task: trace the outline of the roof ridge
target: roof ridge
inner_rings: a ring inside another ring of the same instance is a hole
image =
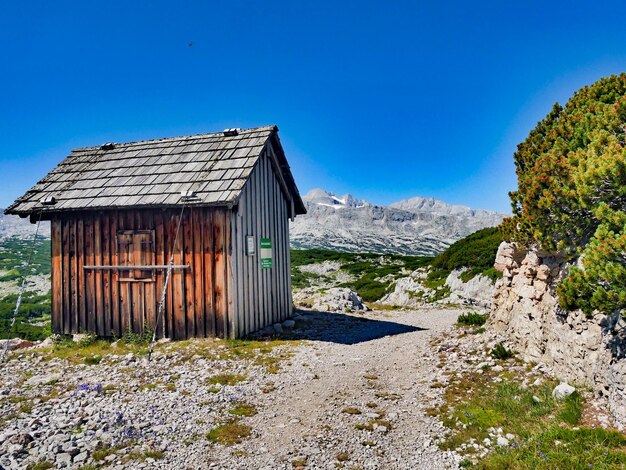
[[[153,143],[173,141],[185,139],[189,139],[213,136],[217,136],[224,137],[223,131],[218,131],[216,132],[178,136],[143,140],[136,141],[115,143],[116,146],[129,146],[148,143]],[[248,133],[257,132],[263,130],[271,130],[278,129],[277,125],[267,125],[265,126],[260,126],[252,128],[240,129],[241,133]],[[83,147],[78,147],[72,150],[72,152],[88,150],[100,149],[103,144],[100,145]]]

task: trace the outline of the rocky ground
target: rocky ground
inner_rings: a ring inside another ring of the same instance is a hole
[[[364,314],[304,313],[287,340],[226,343],[220,340],[159,344],[151,364],[142,355],[115,349],[89,360],[89,345],[82,349],[81,356],[62,356],[49,349],[15,351],[3,366],[0,390],[0,465],[6,468],[24,468],[39,461],[40,467],[98,468],[264,468],[455,468],[460,458],[454,453],[440,451],[436,444],[445,431],[439,421],[423,412],[437,401],[439,392],[428,385],[441,375],[429,345],[431,339],[448,331],[459,311],[436,311],[370,312]]]
[[[281,338],[242,341],[200,340],[158,344],[151,363],[145,358],[145,346],[119,343],[114,347],[83,340],[83,346],[15,350],[3,366],[0,388],[0,468],[154,468],[279,469],[305,468],[388,469],[408,468],[431,469],[458,468],[462,454],[470,445],[474,455],[484,455],[497,446],[513,445],[517,437],[494,430],[487,442],[466,442],[455,451],[442,451],[438,445],[451,435],[432,410],[441,405],[449,381],[460,374],[492,374],[495,382],[500,372],[513,373],[521,383],[534,383],[550,375],[550,368],[495,361],[488,352],[501,340],[496,333],[470,334],[454,324],[460,310],[371,311],[352,314],[307,311],[296,317],[295,328],[286,328]],[[608,419],[599,411],[593,419],[601,426],[610,426]]]

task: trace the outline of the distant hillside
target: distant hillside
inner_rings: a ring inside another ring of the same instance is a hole
[[[355,252],[393,253],[420,256],[433,256],[441,252],[458,240],[482,228],[497,226],[506,215],[495,212],[448,204],[433,198],[414,198],[397,202],[387,206],[380,206],[356,198],[351,195],[339,196],[321,189],[315,189],[303,197],[308,213],[297,217],[290,227],[291,246],[297,249],[326,249]]]
[[[450,302],[486,306],[490,302],[493,285],[500,274],[493,267],[497,250],[502,238],[498,228],[486,228],[478,231],[456,242],[434,258],[390,254],[350,253],[319,249],[301,250],[292,250],[292,282],[296,304],[305,306],[314,304],[332,288],[349,288],[358,294],[365,302],[390,306],[416,307],[438,303]]]
[[[31,224],[28,218],[23,219],[14,215],[4,215],[4,209],[0,209],[0,241],[14,237],[23,238],[28,238],[34,235],[36,228],[36,224]],[[46,238],[50,238],[50,222],[42,222],[38,234]]]

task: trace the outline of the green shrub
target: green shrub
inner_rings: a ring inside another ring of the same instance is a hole
[[[499,359],[504,360],[514,357],[514,353],[503,345],[503,343],[499,343],[492,349],[491,354],[495,359]]]
[[[431,264],[434,269],[442,272],[438,277],[447,276],[452,270],[466,268],[466,274],[462,275],[462,279],[466,282],[478,274],[486,275],[493,279],[499,277],[500,273],[492,269],[498,248],[503,238],[498,228],[494,227],[480,230],[456,242],[444,251],[435,257]]]
[[[388,285],[375,280],[371,279],[372,276],[368,275],[360,279],[352,284],[352,288],[360,295],[365,302],[373,302],[379,300],[387,293]]]
[[[470,326],[480,326],[484,325],[488,318],[488,315],[484,315],[473,312],[467,312],[459,316],[457,320],[457,324],[461,325]]]

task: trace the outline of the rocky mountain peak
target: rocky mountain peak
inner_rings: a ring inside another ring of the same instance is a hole
[[[452,243],[482,228],[498,225],[505,215],[499,213],[450,204],[432,197],[417,197],[397,202],[387,206],[377,205],[350,195],[339,196],[334,193],[318,188],[309,192],[303,199],[307,207],[308,214],[296,218],[291,225],[290,232],[292,246],[296,248],[321,248],[345,251],[362,251],[384,253],[396,253],[418,255],[434,255],[448,247]]]

